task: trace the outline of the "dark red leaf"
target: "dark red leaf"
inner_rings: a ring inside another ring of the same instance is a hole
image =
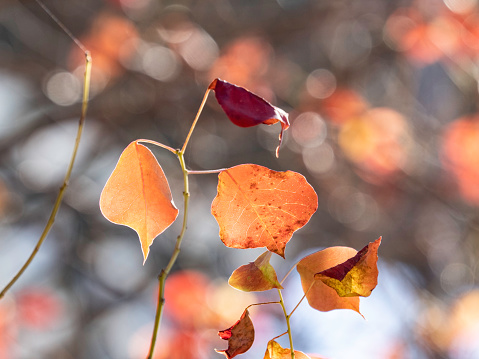
[[[279,144],[276,151],[276,156],[278,156],[278,152],[281,145],[284,131],[288,129],[290,125],[287,113],[281,109],[274,106],[264,99],[249,91],[244,88],[240,87],[219,79],[215,79],[208,87],[215,91],[215,96],[218,102],[230,120],[236,125],[242,127],[251,127],[260,124],[265,124],[269,125],[280,122],[282,127],[279,137]]]

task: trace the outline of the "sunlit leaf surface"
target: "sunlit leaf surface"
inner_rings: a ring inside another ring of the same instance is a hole
[[[226,169],[219,174],[218,193],[212,204],[212,213],[215,217],[220,227],[220,238],[226,246],[234,248],[248,248],[265,247],[269,250],[284,257],[284,249],[294,232],[305,225],[317,208],[318,200],[315,191],[302,175],[293,171],[279,172],[257,165],[245,164]]]
[[[148,255],[150,246],[155,238],[173,223],[179,213],[173,202],[172,195],[166,178],[162,169],[154,156],[148,148],[133,141],[122,153],[116,167],[103,189],[100,200],[100,208],[104,217],[114,223],[124,225],[133,229],[138,233],[145,262]]]

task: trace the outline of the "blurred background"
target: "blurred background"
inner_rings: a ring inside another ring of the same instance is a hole
[[[286,132],[279,159],[274,156],[280,125],[238,128],[229,121],[213,98],[208,101],[186,152],[187,167],[197,170],[222,168],[252,162],[280,171],[293,170],[304,174],[319,195],[319,209],[308,224],[296,233],[287,247],[285,261],[276,255],[272,262],[280,279],[303,256],[328,246],[348,246],[359,249],[380,236],[379,284],[371,296],[360,301],[365,320],[353,311],[318,312],[303,303],[291,318],[295,349],[333,359],[350,358],[386,359],[423,358],[479,359],[479,115],[477,111],[479,67],[479,5],[477,0],[357,1],[290,0],[236,1],[232,0],[174,1],[150,0],[45,0],[45,4],[80,40],[93,56],[92,92],[81,150],[64,201],[52,230],[31,266],[0,303],[0,358],[133,359],[146,357],[156,308],[157,276],[169,259],[181,226],[180,219],[154,241],[144,267],[137,234],[128,228],[114,225],[103,218],[98,207],[100,193],[124,148],[134,139],[149,138],[176,148],[181,147],[209,82],[218,77],[249,89],[290,113],[291,128]],[[34,1],[3,0],[0,4],[0,282],[2,289],[27,260],[48,218],[69,160],[80,113],[84,54]],[[227,249],[219,239],[217,225],[209,210],[216,193],[217,175],[191,175],[191,207],[189,225],[179,260],[167,282],[167,302],[155,358],[220,358],[212,349],[228,347],[216,332],[234,324],[248,304],[277,299],[275,292],[241,293],[226,285],[232,270],[255,259],[263,251]],[[263,358],[267,341],[287,330],[279,305],[253,307],[251,316],[256,328],[256,342],[244,358]],[[177,206],[182,209],[182,176],[176,158],[166,151],[152,147],[169,180]],[[284,283],[285,302],[290,311],[303,295],[298,274],[294,270]],[[282,337],[279,344],[288,347],[287,339]]]

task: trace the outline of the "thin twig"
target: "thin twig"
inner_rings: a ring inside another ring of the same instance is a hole
[[[88,106],[92,60],[90,53],[46,7],[39,0],[35,0],[47,13],[67,34],[75,43],[78,47],[84,51],[85,55],[85,62],[84,83],[81,112],[74,146],[68,167],[64,179],[57,196],[49,218],[41,235],[36,245],[28,259],[18,272],[0,293],[0,299],[2,299],[6,293],[17,281],[32,262],[48,234],[55,221],[55,218],[62,202],[66,189],[67,188],[77,154],[82,134]]]
[[[286,322],[288,330],[287,332],[288,334],[290,344],[291,354],[291,359],[295,359],[295,355],[294,352],[292,335],[290,323],[290,317],[287,313],[284,302],[282,294],[280,289],[277,289],[279,294],[281,307],[282,307]]]
[[[147,359],[152,359],[154,351],[162,314],[164,308],[165,298],[164,299],[165,283],[166,279],[176,261],[177,258],[180,252],[182,241],[187,228],[187,223],[189,200],[190,196],[189,189],[188,175],[184,160],[184,156],[182,151],[177,151],[176,153],[180,162],[180,165],[182,169],[184,180],[184,202],[183,223],[181,231],[177,238],[176,245],[169,262],[165,268],[163,269],[158,277],[159,284],[158,295],[158,301],[153,332]]]

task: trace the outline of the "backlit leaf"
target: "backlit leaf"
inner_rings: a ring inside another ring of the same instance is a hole
[[[104,217],[114,223],[127,226],[133,229],[138,233],[145,262],[149,252],[149,247],[155,238],[173,223],[179,213],[173,202],[172,195],[166,178],[162,169],[149,149],[135,141],[129,144],[122,154],[114,170],[103,189],[100,200],[100,208]]]
[[[377,254],[378,248],[381,242],[381,237],[374,242],[370,243],[361,250],[353,257],[338,265],[315,274],[314,278],[321,281],[325,284],[334,289],[340,297],[350,297],[361,296],[365,297],[369,296],[374,288],[376,287],[378,274],[377,263],[378,258]]]
[[[234,248],[250,248],[265,247],[269,250],[284,257],[284,248],[296,230],[304,226],[316,210],[318,205],[318,199],[314,190],[302,175],[293,171],[279,172],[254,164],[244,164],[224,170],[219,174],[218,193],[212,204],[212,213],[220,226],[220,238],[226,246]]]
[[[265,353],[264,359],[291,359],[291,349],[287,348],[282,348],[280,344],[273,340],[270,340],[268,343],[266,352]],[[294,350],[295,359],[311,359],[311,357],[307,355],[300,351]]]
[[[240,290],[249,292],[250,291],[263,291],[275,288],[283,289],[278,281],[276,273],[273,267],[269,262],[272,254],[272,252],[267,251],[259,256],[255,261],[240,267],[233,272],[229,279],[228,283],[233,287]]]
[[[325,284],[321,281],[314,278],[315,274],[327,269],[331,268],[348,260],[356,255],[357,251],[352,248],[346,247],[330,247],[312,254],[302,259],[297,265],[297,270],[301,277],[302,287],[308,301],[309,305],[313,308],[323,312],[338,309],[350,309],[360,313],[359,308],[359,297],[340,297],[335,290]]]
[[[249,350],[253,343],[254,339],[254,327],[252,322],[249,316],[249,311],[246,309],[243,313],[240,319],[231,327],[225,330],[219,331],[218,335],[222,338],[220,339],[228,340],[228,349],[224,350],[215,350],[216,352],[224,354],[226,358],[230,359]]]
[[[277,158],[283,137],[283,132],[288,129],[290,125],[287,113],[281,109],[272,105],[267,101],[242,87],[237,86],[220,79],[216,79],[209,85],[209,89],[215,90],[215,96],[218,102],[230,120],[236,125],[242,127],[251,127],[260,124],[265,124],[269,125],[280,122],[282,128],[279,137],[279,144],[276,150],[276,154]]]

